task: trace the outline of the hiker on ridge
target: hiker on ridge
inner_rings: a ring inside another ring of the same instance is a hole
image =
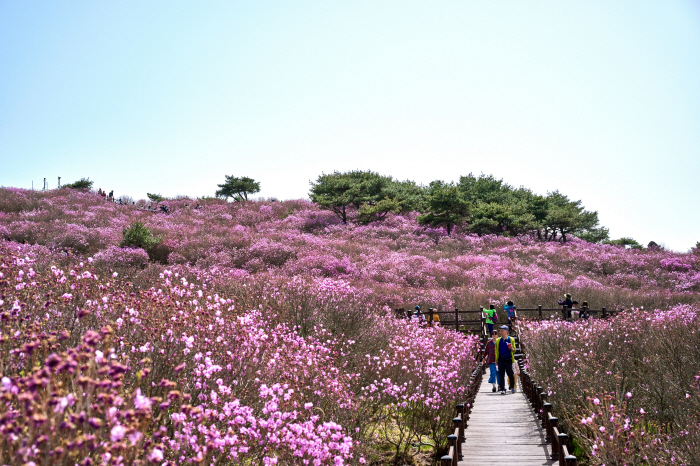
[[[572,299],[571,294],[567,293],[565,293],[564,298],[564,300],[560,300],[559,299],[558,304],[562,306],[566,306],[562,310],[564,320],[567,320],[568,317],[570,317],[570,310],[573,306],[573,302]]]
[[[498,366],[498,376],[499,388],[502,395],[506,395],[505,382],[505,377],[508,376],[509,382],[509,388],[512,394],[516,392],[513,365],[515,361],[514,355],[516,350],[515,338],[508,336],[508,327],[502,324],[500,331],[501,336],[495,341],[495,354]]]
[[[411,320],[417,320],[421,326],[425,323],[425,319],[423,315],[420,310],[420,306],[416,306],[412,317]]]
[[[582,319],[588,319],[590,316],[589,310],[589,306],[587,301],[583,301],[580,312],[579,317]]]
[[[482,308],[482,312],[486,315],[486,323],[488,327],[488,332],[489,336],[493,332],[494,322],[497,321],[497,315],[494,304],[490,304],[489,309]]]

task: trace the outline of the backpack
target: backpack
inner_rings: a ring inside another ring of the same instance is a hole
[[[498,320],[497,312],[494,309],[494,311],[492,319],[492,320],[495,324]]]

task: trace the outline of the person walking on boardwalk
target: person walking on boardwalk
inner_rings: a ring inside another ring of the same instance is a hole
[[[509,332],[511,335],[514,332],[513,327],[514,326],[516,317],[515,312],[516,307],[514,305],[513,301],[509,301],[504,305],[504,309],[506,312],[508,322]]]
[[[496,363],[496,356],[495,352],[496,342],[498,339],[498,333],[495,329],[491,333],[491,339],[487,343],[485,347],[484,360],[484,364],[488,365],[490,372],[488,383],[492,383],[492,392],[497,392],[498,375]]]
[[[486,315],[486,323],[488,327],[488,333],[490,336],[492,331],[493,333],[494,321],[497,319],[496,314],[495,306],[491,304],[489,309],[485,309],[481,308]]]
[[[502,395],[506,395],[505,382],[505,376],[508,375],[509,389],[515,394],[515,379],[513,369],[513,365],[515,361],[514,355],[516,350],[515,338],[508,336],[508,326],[502,325],[500,328],[501,337],[498,338],[495,343],[495,354],[498,366],[498,376],[499,388]]]

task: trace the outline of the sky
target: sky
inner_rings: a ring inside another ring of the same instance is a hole
[[[261,182],[260,197],[284,199],[308,198],[309,183],[322,173],[360,169],[426,184],[434,180],[457,181],[460,175],[485,173],[542,194],[556,189],[596,211],[613,238],[631,237],[644,244],[652,240],[676,251],[686,251],[700,239],[700,1],[394,1],[147,1],[0,1],[0,185],[37,189],[46,177],[50,188],[88,176],[100,188],[142,199],[150,193],[197,196],[212,195],[226,175],[249,176]]]

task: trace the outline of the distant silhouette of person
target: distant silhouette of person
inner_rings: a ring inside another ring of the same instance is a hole
[[[582,303],[580,312],[579,317],[582,319],[588,319],[590,315],[588,302],[587,301],[583,301]]]
[[[110,201],[114,202],[113,190],[112,189],[109,193],[109,197]]]
[[[515,311],[516,307],[512,301],[508,301],[504,306],[504,311],[506,311],[507,319],[508,321],[509,333],[513,334],[513,326],[515,322],[516,318]]]
[[[573,303],[572,299],[571,294],[567,293],[565,293],[564,298],[564,300],[557,301],[559,305],[564,306],[562,310],[562,312],[564,320],[565,320],[570,317],[571,313],[571,308],[573,307]]]

